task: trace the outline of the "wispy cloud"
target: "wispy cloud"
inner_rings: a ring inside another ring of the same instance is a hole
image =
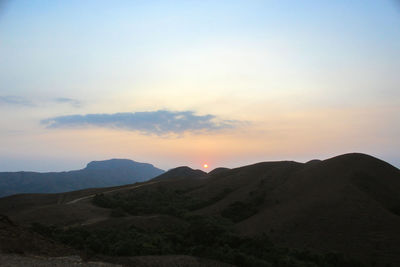
[[[82,102],[76,99],[70,98],[62,97],[51,99],[29,99],[25,97],[21,96],[9,95],[5,95],[7,96],[0,96],[0,106],[18,106],[35,107],[39,107],[45,105],[54,105],[55,103],[60,104],[66,104],[77,108],[82,106]]]
[[[82,105],[82,104],[79,100],[70,98],[62,97],[54,99],[54,102],[61,103],[62,103],[68,104],[74,107],[81,107]]]
[[[179,111],[179,112],[164,110],[141,112],[127,113],[103,114],[69,115],[50,118],[40,121],[49,128],[84,127],[89,127],[91,126],[122,129],[134,131],[138,131],[145,134],[163,135],[168,134],[181,134],[185,132],[209,132],[238,127],[239,121],[218,119],[215,115],[197,115],[192,111]]]
[[[18,96],[9,95],[5,96],[0,96],[0,105],[9,105],[26,106],[34,106],[34,103],[26,98],[24,97]]]

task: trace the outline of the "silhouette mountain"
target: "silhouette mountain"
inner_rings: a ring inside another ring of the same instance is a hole
[[[209,172],[209,175],[213,175],[223,173],[230,170],[229,168],[219,167],[220,168],[216,168]]]
[[[371,156],[359,153],[351,153],[320,161],[316,159],[306,163],[288,161],[264,162],[233,169],[219,168],[209,173],[184,167],[175,168],[145,183],[138,185],[128,185],[115,188],[103,188],[48,195],[44,194],[16,195],[0,199],[0,213],[5,214],[18,223],[28,226],[34,222],[46,225],[74,226],[81,225],[87,232],[96,229],[142,229],[142,231],[174,233],[174,242],[181,240],[200,242],[206,247],[211,245],[206,242],[215,238],[221,242],[221,232],[225,231],[225,223],[215,225],[212,220],[203,218],[219,218],[229,221],[237,234],[246,240],[260,240],[266,234],[270,241],[278,246],[305,252],[289,253],[287,257],[301,255],[300,259],[311,255],[335,252],[360,261],[369,266],[400,266],[400,170],[385,162]],[[268,243],[262,242],[247,250],[241,251],[242,258],[238,258],[239,266],[249,266],[244,260],[247,252],[261,261],[262,251],[260,247]],[[229,240],[237,240],[228,238],[222,251],[237,251],[239,245],[232,245],[233,250],[229,250]],[[197,225],[186,219],[193,217],[205,222]],[[222,252],[218,257],[225,259],[231,254]],[[201,229],[199,236],[193,236],[197,226]],[[205,254],[215,257],[219,247],[213,247],[214,254]],[[338,258],[327,256],[329,260],[338,262]],[[335,264],[327,266],[360,266]],[[182,234],[190,230],[189,238]],[[317,264],[308,266],[326,266],[321,263]],[[163,238],[168,241],[169,235]],[[192,249],[200,249],[197,245]]]
[[[110,159],[112,160],[96,161],[90,162],[84,169],[65,172],[51,172],[47,173],[29,172],[0,172],[0,197],[16,194],[25,193],[56,193],[77,190],[87,188],[116,186],[146,181],[163,173],[164,171],[146,163],[141,163],[126,159]]]
[[[162,174],[155,178],[155,180],[173,179],[180,178],[197,178],[202,177],[207,175],[207,173],[203,171],[199,170],[195,170],[189,167],[185,166],[181,166],[181,167],[174,168]]]

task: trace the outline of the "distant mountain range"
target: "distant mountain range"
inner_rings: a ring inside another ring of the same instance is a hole
[[[164,173],[164,171],[155,167],[150,164],[137,162],[126,159],[112,159],[101,161],[93,161],[87,164],[86,168],[79,170],[63,172],[51,172],[47,173],[29,172],[22,171],[20,172],[0,172],[0,197],[16,194],[27,193],[57,193],[89,188],[116,186],[146,181],[159,175]]]

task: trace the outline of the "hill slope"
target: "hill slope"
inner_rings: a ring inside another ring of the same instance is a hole
[[[89,163],[86,168],[80,170],[64,172],[36,173],[38,172],[0,172],[0,197],[16,194],[25,193],[56,193],[77,190],[87,188],[115,186],[145,181],[162,174],[164,171],[146,163],[141,163],[130,160],[122,159],[113,159],[102,161],[94,161]]]
[[[158,180],[174,179],[185,178],[199,178],[207,175],[207,173],[200,170],[196,170],[192,169],[189,167],[185,166],[181,166],[181,167],[174,168],[160,175],[153,180],[159,181]]]
[[[221,254],[227,256],[239,249],[234,247],[236,243],[244,242],[247,247],[257,244],[259,254],[263,245],[253,240],[263,240],[265,233],[275,245],[319,253],[338,252],[372,266],[400,265],[400,190],[400,170],[376,158],[364,154],[352,153],[321,161],[312,161],[304,164],[290,161],[272,162],[265,162],[234,169],[223,169],[207,174],[184,168],[179,168],[140,185],[123,186],[117,189],[98,189],[96,196],[91,190],[52,195],[22,195],[0,199],[0,213],[5,213],[17,222],[27,225],[33,222],[38,222],[46,225],[59,224],[82,227],[90,232],[96,233],[102,229],[114,229],[122,232],[126,229],[139,229],[139,233],[151,241],[155,233],[169,233],[163,240],[168,243],[172,232],[175,244],[190,238],[197,223],[193,219],[207,223],[200,225],[202,242],[219,239],[220,234],[228,229],[226,225],[231,225],[239,237],[227,240],[238,240],[231,244],[227,241],[223,247],[226,251]],[[251,250],[240,250],[245,259],[267,260]],[[287,255],[292,261],[300,260],[297,253]],[[219,252],[219,247],[213,247],[214,254],[205,254],[211,257]],[[308,262],[307,253],[299,254]],[[241,257],[229,263],[240,263]],[[69,204],[74,198],[80,200]],[[268,246],[268,251],[276,251]],[[311,262],[317,259],[312,255]],[[222,224],[216,223],[221,219]]]
[[[363,154],[347,154],[323,161],[306,164],[290,163],[292,162],[262,163],[237,169],[227,175],[213,179],[205,186],[191,193],[200,196],[225,187],[232,188],[233,192],[221,200],[198,211],[202,214],[221,214],[236,222],[235,228],[242,234],[252,236],[267,233],[273,241],[286,246],[311,249],[318,251],[339,251],[367,262],[395,262],[400,265],[400,193],[400,171],[387,163]]]

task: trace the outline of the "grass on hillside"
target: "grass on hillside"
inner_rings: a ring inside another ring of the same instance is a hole
[[[324,255],[319,255],[309,252],[276,247],[264,234],[253,238],[241,237],[233,231],[233,224],[255,213],[264,200],[262,188],[250,193],[247,199],[243,202],[235,202],[222,211],[221,216],[197,216],[189,215],[191,211],[210,205],[222,199],[232,191],[226,188],[208,200],[193,199],[188,193],[194,189],[182,190],[172,190],[159,185],[155,190],[141,190],[133,191],[123,194],[118,193],[105,195],[100,193],[94,197],[93,203],[98,206],[111,209],[110,215],[114,217],[126,216],[126,214],[137,215],[166,214],[178,217],[186,223],[175,227],[148,231],[133,226],[124,228],[93,229],[82,227],[75,227],[64,229],[54,226],[46,226],[39,224],[33,224],[32,229],[37,232],[90,254],[98,254],[116,256],[163,255],[177,254],[190,255],[212,259],[241,266],[269,266],[286,267],[293,266],[360,267],[361,263],[347,259],[342,255],[331,253]]]

